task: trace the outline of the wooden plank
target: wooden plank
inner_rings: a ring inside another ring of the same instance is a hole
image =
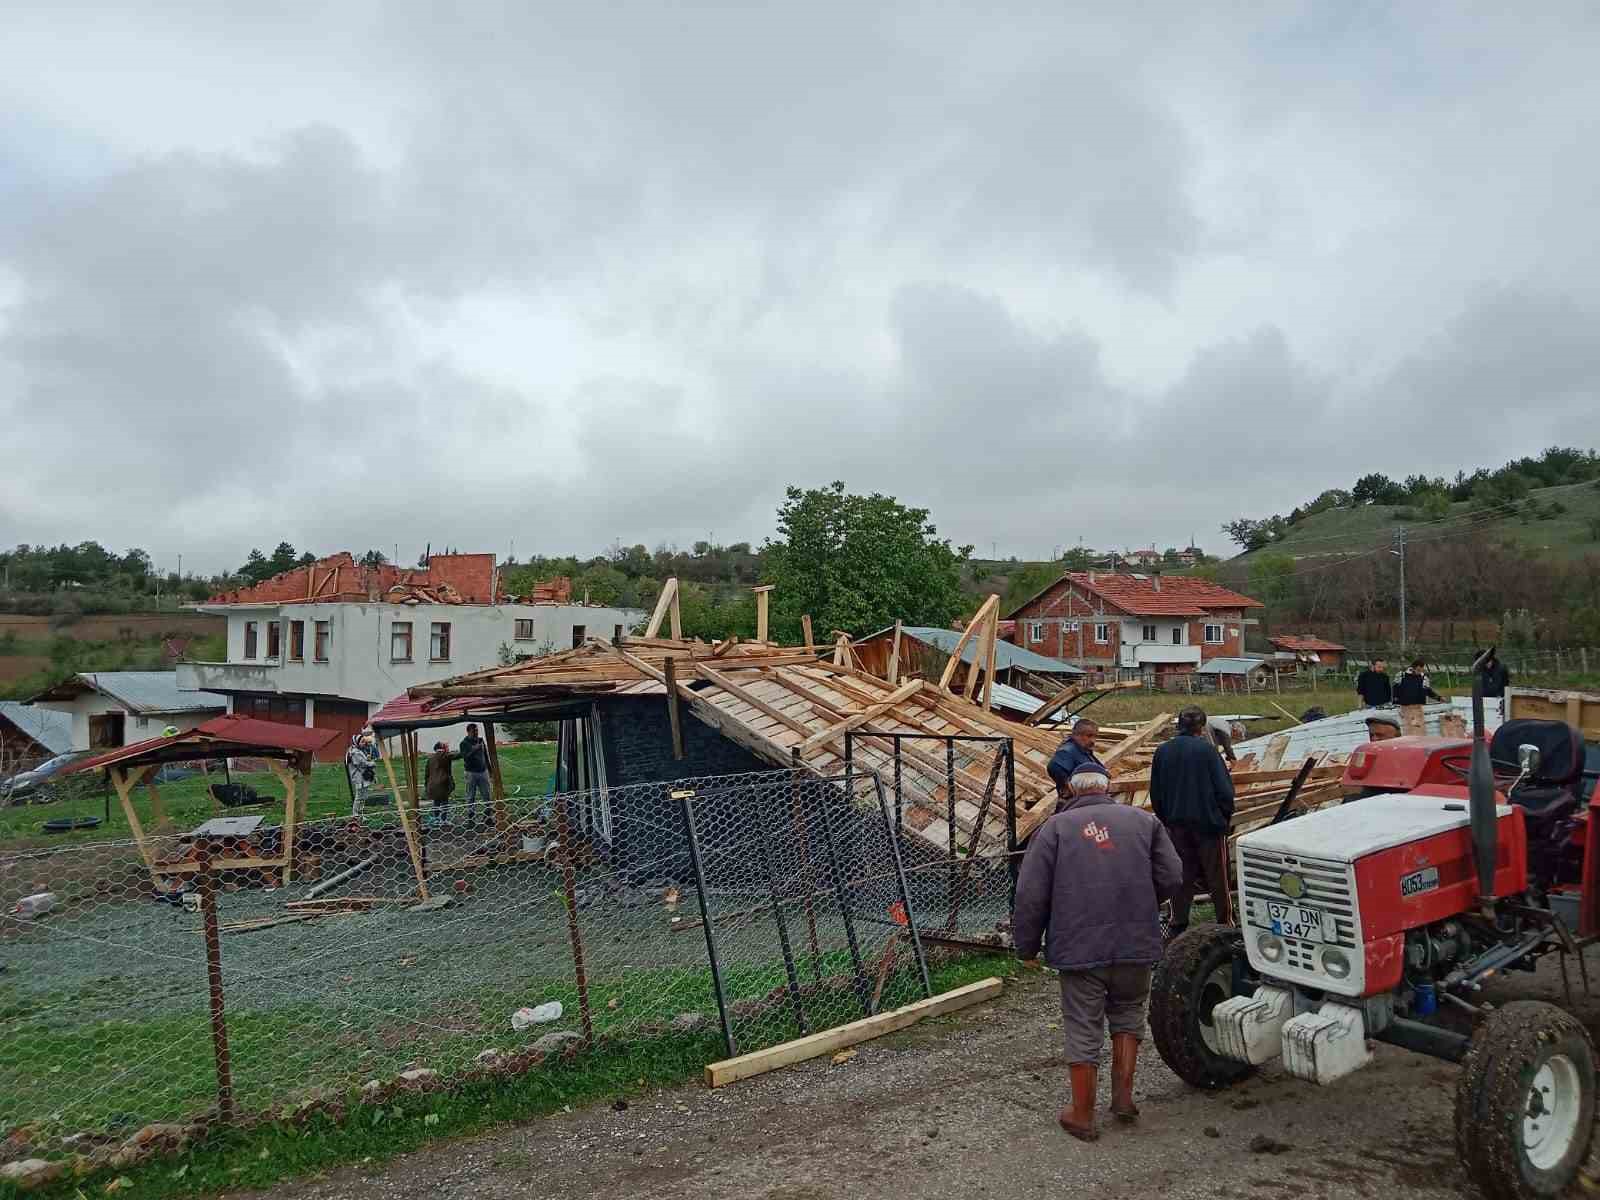
[[[143,829],[131,800],[132,783],[126,770],[112,767],[107,773],[115,789],[139,851],[154,879],[156,874],[154,857]]]
[[[675,760],[681,761],[686,757],[683,738],[679,690],[676,672],[676,659],[669,657],[665,660],[663,673],[673,755]]]
[[[815,647],[813,635],[812,619],[809,614],[803,614],[801,618],[805,649],[809,653],[814,653]]]
[[[419,842],[411,820],[406,811],[406,799],[398,785],[391,757],[386,751],[387,739],[379,738],[378,743],[380,758],[384,765],[394,799],[395,809],[401,823],[409,855],[422,899],[429,899],[429,895]],[[419,799],[413,794],[411,798],[412,813],[420,813]],[[402,747],[406,741],[402,734]]]
[[[294,774],[286,765],[276,760],[268,760],[268,768],[285,788],[285,813],[282,837],[282,852],[283,862],[282,885],[287,886],[291,883],[294,844],[297,820],[296,785]]]
[[[1109,767],[1123,757],[1146,742],[1163,728],[1169,726],[1174,719],[1173,714],[1163,713],[1148,722],[1105,754],[1102,759],[1103,764]]]
[[[484,737],[487,756],[489,761],[493,793],[493,806],[497,833],[502,834],[507,832],[510,824],[505,802],[505,791],[498,753],[494,721],[485,720],[484,725]]]
[[[748,690],[745,686],[734,682],[719,672],[710,668],[703,662],[694,664],[697,675],[740,700],[755,710],[771,718],[804,738],[810,734],[812,728],[777,707],[768,703]]]
[[[849,730],[854,729],[882,715],[898,704],[920,691],[923,681],[915,680],[902,686],[885,698],[807,737],[800,743],[799,750],[803,757],[819,746],[837,739]]]
[[[985,601],[961,635],[944,668],[938,685],[941,690],[948,690],[955,671],[961,662],[961,653],[966,644],[975,634],[980,622],[988,617],[991,609],[997,609],[999,604],[999,596],[992,595]],[[975,654],[974,669],[976,669],[977,663]]]
[[[769,612],[770,594],[773,590],[775,585],[762,585],[752,589],[756,596],[757,610],[757,622],[756,641],[764,643],[768,642],[769,624]]]
[[[902,634],[902,621],[898,618],[895,623],[886,678],[888,683],[892,685],[898,684],[899,662]]]
[[[676,577],[669,577],[664,583],[656,604],[645,630],[645,638],[656,638],[669,609],[675,605],[678,583]],[[673,636],[678,636],[675,628]]]
[[[926,1018],[956,1011],[1000,996],[1003,991],[1002,980],[992,977],[896,1009],[776,1046],[707,1065],[705,1075],[707,1087],[716,1088],[804,1061],[908,1027]]]

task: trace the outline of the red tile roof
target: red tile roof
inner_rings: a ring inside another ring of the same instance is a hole
[[[1082,590],[1129,615],[1140,616],[1199,616],[1216,609],[1237,609],[1263,607],[1260,602],[1209,581],[1188,576],[1074,572],[1064,576]]]
[[[433,555],[426,568],[408,569],[385,563],[372,568],[359,565],[347,551],[279,574],[254,585],[220,593],[209,599],[208,604],[272,604],[373,601],[475,604],[492,604],[496,599],[497,577],[494,554]]]
[[[1344,652],[1348,647],[1311,635],[1284,635],[1282,636],[1269,638],[1269,643],[1276,648],[1287,651],[1304,652]]]
[[[253,754],[265,757],[286,757],[315,754],[343,735],[341,731],[292,725],[227,714],[215,718],[185,732],[169,737],[158,737],[116,748],[71,764],[69,772],[98,769],[124,763],[144,763],[189,761],[212,757]]]

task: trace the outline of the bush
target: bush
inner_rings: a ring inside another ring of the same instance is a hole
[[[543,722],[518,722],[506,723],[503,727],[508,734],[518,742],[553,741],[557,735],[557,723],[553,721]]]

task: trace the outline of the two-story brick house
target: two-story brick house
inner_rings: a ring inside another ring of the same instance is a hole
[[[1088,669],[1128,677],[1138,674],[1159,677],[1192,670],[1200,663],[1218,657],[1238,657],[1243,651],[1245,612],[1262,606],[1260,602],[1204,579],[1141,573],[1070,572],[1005,615],[1016,621],[1014,643],[1032,651]]]
[[[227,661],[179,663],[178,687],[225,694],[230,711],[262,719],[342,731],[348,736],[331,747],[330,755],[342,755],[349,736],[364,726],[370,713],[411,686],[494,666],[504,659],[570,649],[591,635],[609,639],[645,620],[640,611],[571,603],[570,580],[540,586],[531,598],[504,594],[494,554],[434,555],[423,569],[361,565],[346,552],[285,572],[260,583],[213,596],[197,609],[227,616]]]

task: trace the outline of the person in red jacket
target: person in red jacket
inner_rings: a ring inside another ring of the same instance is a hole
[[[1070,802],[1032,834],[1019,875],[1013,917],[1016,956],[1026,962],[1038,956],[1047,931],[1046,961],[1060,973],[1061,1005],[1071,1102],[1058,1113],[1059,1126],[1076,1138],[1092,1142],[1098,1135],[1094,1121],[1098,1065],[1108,1024],[1113,1042],[1111,1113],[1125,1123],[1138,1119],[1133,1086],[1153,966],[1163,955],[1159,905],[1176,893],[1183,880],[1183,866],[1163,826],[1150,812],[1120,804],[1107,791],[1109,780],[1103,768],[1086,766],[1069,778]]]

